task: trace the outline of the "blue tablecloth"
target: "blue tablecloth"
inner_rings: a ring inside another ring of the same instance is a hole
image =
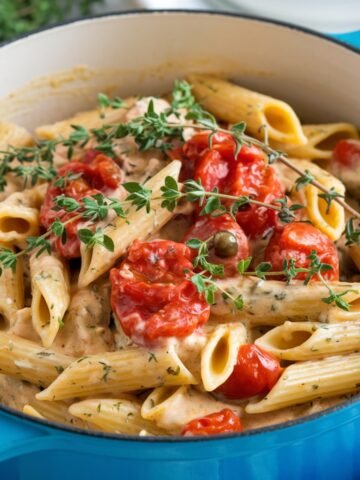
[[[349,44],[360,49],[360,29],[359,31],[347,33],[340,34],[336,34],[330,35],[333,37],[341,41]]]

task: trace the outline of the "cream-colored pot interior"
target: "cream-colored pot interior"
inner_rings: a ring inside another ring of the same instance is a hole
[[[168,90],[175,78],[180,78],[189,72],[213,72],[233,78],[241,84],[289,101],[304,120],[319,121],[347,120],[359,124],[360,114],[359,90],[360,80],[360,54],[320,37],[288,27],[240,17],[206,13],[152,12],[140,14],[116,15],[80,21],[47,30],[0,47],[0,118],[12,120],[30,128],[42,123],[56,120],[88,107],[96,101],[96,93],[100,91],[119,95],[158,93]]]

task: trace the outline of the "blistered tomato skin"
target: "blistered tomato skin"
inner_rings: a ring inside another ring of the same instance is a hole
[[[339,165],[339,166],[351,169],[354,168],[360,168],[360,140],[349,139],[347,140],[341,140],[337,143],[333,153],[333,162]]]
[[[293,222],[275,231],[265,251],[265,261],[271,262],[273,271],[279,271],[283,270],[283,261],[293,259],[297,268],[309,268],[311,260],[307,258],[314,250],[321,262],[328,264],[332,267],[332,270],[323,271],[322,276],[329,281],[337,281],[339,278],[339,260],[337,250],[333,242],[323,233],[315,227],[307,223]],[[295,279],[299,280],[303,280],[307,277],[307,273],[298,273]],[[314,275],[310,281],[319,281],[318,275]]]
[[[188,178],[191,171],[193,179],[200,181],[205,190],[211,191],[216,187],[220,192],[234,196],[248,196],[263,203],[274,204],[275,201],[284,197],[284,192],[273,168],[267,165],[265,156],[261,149],[255,146],[242,146],[239,152],[235,157],[236,147],[234,139],[229,134],[217,133],[212,136],[210,147],[209,142],[210,132],[202,132],[190,139],[183,147],[182,152],[183,170]],[[236,218],[246,235],[252,238],[261,237],[278,224],[277,211],[261,206],[247,204],[237,212]],[[228,206],[233,202],[230,200],[223,200],[223,204]]]
[[[280,199],[284,197],[284,192],[273,168],[265,164],[264,158],[254,156],[249,162],[248,157],[237,164],[234,176],[234,181],[230,188],[230,194],[239,196],[246,195],[258,201],[268,204],[274,204],[275,200]],[[277,213],[275,210],[266,207],[250,204],[247,208],[241,209],[237,213],[236,218],[239,224],[250,238],[257,238],[276,226],[278,222]]]
[[[216,435],[228,433],[242,432],[244,430],[239,418],[231,409],[225,409],[191,421],[183,428],[181,435],[186,436],[201,436]]]
[[[107,196],[111,196],[120,186],[122,179],[122,174],[118,165],[110,158],[94,150],[85,153],[82,161],[72,161],[60,168],[56,180],[62,177],[65,177],[64,186],[54,186],[54,182],[49,185],[44,201],[40,211],[40,221],[43,227],[49,229],[54,221],[58,219],[65,222],[78,215],[80,211],[68,212],[62,209],[58,210],[54,210],[54,198],[60,195],[64,195],[74,199],[81,203],[84,197],[90,197],[93,195],[101,193]],[[63,257],[69,259],[80,257],[80,241],[78,237],[77,232],[82,222],[81,218],[70,222],[66,226],[66,240],[64,243],[61,238],[52,237],[53,246],[58,253]],[[72,175],[76,177],[67,181]]]
[[[200,216],[198,218],[194,225],[189,229],[184,238],[184,242],[192,238],[196,238],[204,241],[213,237],[219,232],[230,232],[235,238],[237,242],[237,249],[236,254],[227,258],[216,254],[216,250],[212,241],[209,241],[209,256],[208,260],[212,263],[224,265],[225,276],[231,276],[237,273],[236,266],[239,261],[248,257],[250,253],[248,240],[245,234],[239,225],[233,220],[229,214],[225,214],[217,217],[211,217],[210,215]],[[196,255],[196,250],[194,250],[192,255]]]
[[[237,362],[232,373],[225,383],[216,390],[229,398],[236,399],[242,399],[249,398],[256,395],[264,395],[270,391],[279,378],[283,370],[280,365],[277,359],[254,344],[246,344],[239,347]]]
[[[198,181],[200,180],[203,187],[206,191],[212,191],[216,186],[221,191],[223,191],[225,183],[229,173],[229,169],[228,164],[217,151],[205,151],[199,158],[194,174],[194,179]]]
[[[206,323],[210,314],[210,308],[203,297],[190,280],[192,274],[191,251],[186,245],[166,240],[156,240],[149,242],[134,242],[130,249],[127,257],[118,268],[111,269],[110,278],[112,290],[111,297],[112,308],[124,332],[136,343],[142,345],[153,345],[157,340],[172,336],[181,338],[191,334],[196,329]]]

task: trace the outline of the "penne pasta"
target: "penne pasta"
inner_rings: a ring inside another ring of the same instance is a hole
[[[89,249],[84,245],[82,245],[81,252],[81,268],[79,276],[79,288],[87,286],[112,267],[119,258],[123,255],[130,244],[135,240],[144,240],[152,234],[156,232],[166,223],[171,219],[174,214],[165,208],[161,207],[160,188],[164,185],[165,177],[170,176],[177,179],[179,175],[181,165],[179,161],[173,161],[164,168],[156,175],[146,182],[144,186],[152,191],[152,198],[157,199],[152,201],[152,210],[145,216],[142,210],[137,210],[133,206],[129,212],[126,219],[120,218],[115,219],[113,223],[104,229],[104,233],[112,239],[115,246],[113,253],[100,245],[95,245],[93,249]]]
[[[23,407],[23,413],[39,419],[47,419],[41,414],[34,408],[31,405],[27,404]]]
[[[63,262],[53,255],[45,253],[39,256],[35,252],[30,259],[30,271],[32,282],[32,301],[31,306],[33,327],[40,337],[44,346],[50,348],[63,322],[63,319],[70,302],[70,290],[68,273]]]
[[[73,131],[72,125],[79,125],[87,129],[96,128],[100,128],[103,124],[119,123],[123,122],[128,108],[133,105],[135,99],[130,98],[126,100],[126,108],[113,109],[111,108],[104,108],[103,110],[97,109],[77,113],[73,117],[48,125],[39,126],[36,130],[36,135],[41,139],[50,140],[61,137],[67,138]]]
[[[128,392],[141,389],[152,388],[162,385],[179,385],[197,383],[191,373],[183,364],[173,348],[165,349],[154,349],[150,351],[144,348],[129,348],[120,351],[88,356],[77,360],[70,365],[51,386],[37,395],[38,400],[56,400],[93,395],[99,395],[116,392]]]
[[[239,277],[216,281],[221,290],[227,290],[235,296],[242,295],[244,303],[244,309],[239,311],[229,302],[223,299],[221,295],[217,295],[217,303],[212,306],[212,312],[215,318],[221,318],[223,323],[229,319],[246,320],[252,325],[280,325],[286,320],[319,320],[323,322],[332,321],[336,318],[340,321],[355,319],[360,314],[360,283],[333,282],[329,284],[336,293],[348,292],[341,297],[349,303],[349,311],[345,311],[331,305],[325,304],[322,299],[329,297],[329,290],[321,283],[316,282],[306,285],[299,281],[293,281],[289,286],[284,282],[269,280],[264,281],[254,277]]]
[[[14,324],[17,311],[23,308],[24,304],[23,264],[23,258],[18,259],[15,269],[5,269],[0,276],[0,330],[7,330]],[[9,248],[9,246],[3,243],[0,248]]]
[[[73,358],[45,349],[36,343],[2,332],[0,332],[0,372],[10,376],[24,380],[39,386],[44,387],[48,385],[72,362]]]
[[[350,353],[356,351],[360,345],[360,321],[327,324],[312,322],[291,322],[287,321],[282,325],[271,330],[256,340],[255,343],[266,351],[276,356],[281,359],[295,361],[304,360],[331,355]]]
[[[141,416],[141,405],[136,398],[131,400],[128,398],[116,397],[118,398],[97,398],[87,399],[77,403],[72,404],[69,408],[70,414],[89,423],[94,425],[99,429],[106,432],[118,433],[138,435],[145,430],[148,434],[157,436],[166,434],[165,430],[158,427],[154,422],[147,420]]]
[[[331,124],[303,125],[303,131],[307,139],[307,143],[300,145],[293,145],[289,143],[282,143],[273,142],[272,146],[277,149],[287,153],[290,157],[312,160],[325,160],[329,161],[331,159],[333,150],[337,142],[342,139],[357,139],[359,136],[357,129],[354,125],[347,123],[329,123]]]
[[[345,227],[345,212],[344,207],[333,201],[329,207],[325,199],[320,196],[324,193],[312,185],[308,184],[297,194],[305,205],[308,218],[313,224],[316,227],[327,235],[331,240],[335,241],[339,239],[344,231]],[[310,172],[318,182],[328,190],[334,191],[343,197],[345,194],[345,188],[342,182],[328,172],[313,163],[303,160],[304,161],[291,160],[294,165]]]
[[[210,75],[191,74],[188,82],[176,81],[172,94],[165,97],[135,97],[124,101],[99,94],[99,107],[37,129],[36,143],[24,128],[0,121],[0,402],[39,419],[97,431],[142,436],[196,435],[238,432],[297,418],[339,403],[346,397],[360,393],[360,267],[358,192],[360,188],[360,138],[355,126],[346,122],[302,125],[292,106],[282,101]]]
[[[24,128],[15,124],[5,121],[0,121],[0,150],[7,150],[8,146],[19,147],[23,147],[30,146],[34,144],[33,138],[29,132]]]
[[[275,410],[289,406],[307,402],[316,398],[334,396],[358,391],[360,387],[360,353],[355,353],[345,356],[334,356],[321,360],[316,361],[300,362],[287,367],[278,381],[266,397],[257,402],[249,403],[245,409],[247,413],[252,414],[260,413]]]
[[[153,421],[160,427],[172,433],[179,433],[183,426],[191,420],[219,411],[225,408],[230,408],[236,412],[241,413],[242,407],[216,400],[215,398],[206,393],[197,391],[193,388],[186,386],[161,387],[157,388],[147,397],[142,406],[141,411],[142,418]]]
[[[55,402],[39,401],[34,398],[24,407],[23,412],[31,415],[31,412],[36,413],[41,416],[41,418],[59,423],[63,423],[85,429],[93,428],[93,426],[90,427],[89,423],[81,419],[74,416],[69,413],[69,403],[65,402]]]
[[[206,75],[199,75],[191,74],[188,78],[196,98],[202,105],[208,111],[224,122],[233,123],[246,122],[248,132],[258,137],[265,127],[270,140],[298,145],[306,144],[307,140],[297,116],[293,110],[287,103],[259,93],[255,92],[218,78]]]
[[[26,239],[30,236],[36,236],[39,232],[39,214],[38,209],[43,200],[47,186],[44,184],[22,192],[16,192],[12,194],[0,203],[0,242],[9,243],[21,247],[26,247]]]
[[[210,335],[202,351],[201,358],[201,378],[205,391],[213,391],[227,380],[233,371],[237,358],[240,345],[246,343],[247,339],[247,332],[245,326],[241,323],[219,324]]]

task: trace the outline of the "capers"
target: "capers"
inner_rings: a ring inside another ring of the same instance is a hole
[[[214,249],[216,255],[220,257],[225,258],[232,257],[236,255],[238,251],[238,243],[235,235],[228,231],[220,231],[215,234],[213,241]]]

